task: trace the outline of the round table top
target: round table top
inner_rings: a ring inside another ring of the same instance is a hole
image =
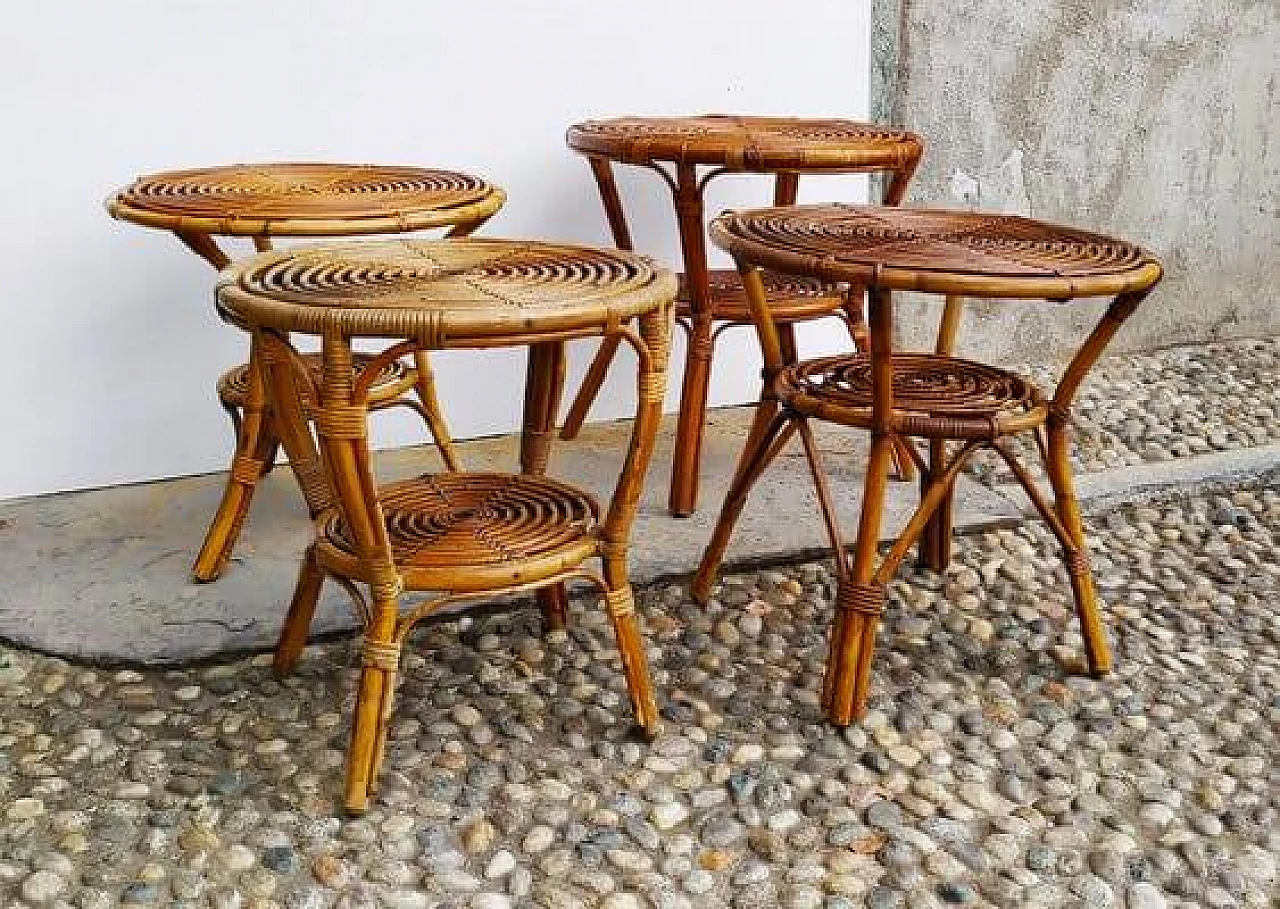
[[[1148,290],[1162,277],[1160,262],[1150,253],[1131,243],[1071,228],[1017,216],[973,212],[827,204],[728,212],[713,221],[709,232],[716,244],[741,260],[770,269],[881,288],[986,297],[1042,298],[1059,300]]]
[[[920,139],[909,131],[847,120],[751,116],[705,115],[684,117],[631,117],[583,122],[569,128],[566,138],[571,149],[632,164],[646,164],[658,161],[692,165],[710,165],[736,170],[770,172],[780,170],[818,171],[913,170],[924,148]]]
[[[502,190],[477,177],[454,171],[394,166],[309,163],[247,164],[166,172],[141,177],[109,198],[106,206],[114,217],[142,225],[182,232],[228,236],[335,236],[400,232],[448,226],[487,218],[501,207],[506,198]]]
[[[316,245],[255,255],[224,271],[216,289],[219,302],[231,316],[252,325],[301,333],[411,339],[429,348],[502,345],[537,335],[566,337],[594,334],[671,303],[677,291],[676,275],[641,256],[628,252],[532,241],[466,238],[435,240],[394,240]]]

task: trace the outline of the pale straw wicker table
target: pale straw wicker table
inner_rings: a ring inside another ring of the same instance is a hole
[[[708,115],[687,117],[630,117],[581,123],[567,130],[568,146],[589,158],[616,246],[631,250],[632,240],[612,169],[613,162],[656,170],[672,193],[685,267],[676,313],[688,341],[669,501],[671,513],[686,517],[696,509],[701,448],[714,343],[723,329],[750,324],[749,310],[736,272],[708,269],[702,196],[709,182],[723,174],[750,173],[774,175],[774,204],[794,204],[800,175],[877,172],[889,175],[884,203],[899,205],[922,152],[922,142],[910,132],[844,120]],[[795,360],[794,323],[834,315],[842,317],[859,348],[866,346],[862,288],[831,284],[811,277],[767,274],[765,279],[786,357]],[[575,437],[615,355],[616,344],[602,344],[566,417],[561,437]],[[909,476],[912,461],[903,453],[900,473]]]
[[[711,237],[738,262],[765,357],[766,389],[717,524],[692,586],[696,600],[707,601],[732,528],[754,481],[795,431],[801,433],[835,556],[839,580],[823,704],[834,724],[847,725],[866,708],[877,623],[885,602],[885,586],[913,544],[925,534],[950,537],[948,502],[958,473],[978,448],[994,449],[1005,460],[1062,546],[1092,673],[1108,672],[1111,658],[1092,583],[1087,547],[1068,458],[1070,407],[1082,380],[1117,330],[1159,280],[1162,268],[1153,256],[1128,242],[1018,217],[961,212],[842,206],[797,206],[726,214],[712,223]],[[962,297],[1043,299],[1062,304],[1080,298],[1111,296],[1110,304],[1050,395],[1015,373],[945,353],[894,353],[892,291],[948,295],[948,310]],[[762,267],[804,277],[865,284],[869,293],[871,352],[787,363],[761,276]],[[852,554],[846,553],[809,423],[812,418],[870,430],[871,448],[857,537]],[[927,438],[937,453],[931,463],[917,463],[925,477],[920,505],[881,560],[877,548],[893,440],[898,436]],[[1053,490],[1050,501],[1005,440],[1022,432],[1034,437]]]
[[[323,579],[331,576],[351,592],[364,626],[363,664],[347,773],[346,805],[361,812],[378,785],[402,644],[418,621],[486,597],[538,589],[548,625],[564,625],[564,582],[578,579],[600,587],[613,622],[636,721],[647,734],[656,733],[659,719],[628,577],[628,539],[661,414],[676,278],[629,253],[524,241],[449,239],[436,241],[389,241],[315,247],[260,255],[226,272],[218,284],[218,300],[225,314],[252,330],[251,362],[256,374],[267,376],[271,408],[298,439],[304,435],[304,401],[311,402],[322,458],[311,447],[290,455],[322,465],[334,498],[317,504],[315,541],[307,552],[276,654],[277,671],[289,672],[304,645]],[[389,364],[416,351],[514,346],[529,346],[520,474],[447,472],[377,487],[370,465],[366,425],[375,375]],[[590,494],[545,476],[566,340],[588,337],[618,338],[638,354],[637,410],[616,490],[603,515]],[[318,378],[292,367],[299,356],[288,341],[290,333],[320,337],[322,365]],[[357,371],[351,342],[358,338],[396,341]],[[407,590],[439,593],[402,611],[400,594]],[[297,378],[313,384],[298,394]],[[583,564],[598,557],[599,572]]]
[[[218,245],[216,237],[249,237],[258,251],[270,250],[272,237],[346,237],[448,228],[450,236],[466,236],[488,220],[504,203],[503,191],[476,177],[450,171],[394,166],[290,163],[239,165],[168,172],[142,177],[107,199],[108,210],[115,218],[171,232],[217,270],[229,265],[230,258]],[[257,481],[272,468],[279,444],[295,445],[266,406],[262,381],[246,364],[226,372],[216,384],[220,401],[232,420],[237,445],[223,497],[192,571],[198,581],[212,581],[220,575],[230,557],[245,520]],[[433,373],[425,353],[419,353],[412,367],[400,361],[382,363],[370,389],[370,403],[374,408],[405,407],[418,411],[428,426],[447,465],[456,470],[457,462],[436,396]],[[324,495],[314,471],[305,463],[291,462],[310,511],[315,514]],[[319,357],[309,354],[298,362],[312,377],[319,375]],[[363,368],[368,360],[357,356],[356,368]]]

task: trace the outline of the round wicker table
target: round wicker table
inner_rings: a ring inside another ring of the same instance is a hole
[[[541,243],[469,239],[338,244],[261,254],[224,273],[216,292],[223,312],[251,329],[253,371],[266,377],[271,406],[295,443],[289,457],[304,470],[322,471],[332,498],[317,507],[315,541],[307,552],[276,653],[276,668],[287,673],[300,654],[325,576],[338,580],[353,594],[364,628],[362,669],[347,773],[346,804],[355,813],[365,808],[383,758],[401,647],[412,628],[427,616],[456,609],[481,597],[536,590],[549,625],[565,624],[565,581],[584,580],[600,587],[615,629],[637,723],[648,734],[656,733],[659,719],[627,573],[628,539],[661,413],[676,277],[631,253]],[[370,467],[366,420],[375,372],[416,350],[529,346],[520,473],[447,472],[377,487]],[[614,496],[603,513],[591,495],[545,475],[568,339],[617,336],[637,352],[639,405]],[[310,374],[294,368],[290,334],[320,336],[322,365],[315,387],[296,388]],[[356,338],[395,341],[358,371],[351,343]],[[399,601],[405,589],[439,594],[403,610]],[[310,405],[323,458],[318,455],[303,424]],[[595,557],[602,563],[598,572],[583,564]]]
[[[169,231],[217,270],[231,261],[215,237],[250,238],[258,251],[271,249],[271,237],[338,237],[448,228],[450,237],[468,235],[500,209],[506,197],[501,190],[476,177],[451,171],[391,166],[302,163],[237,165],[166,172],[142,177],[110,197],[105,204],[113,218]],[[271,414],[259,415],[265,405],[262,382],[246,364],[227,371],[217,383],[219,400],[232,420],[237,446],[224,496],[192,570],[198,581],[214,581],[226,566],[246,518],[256,483],[273,466],[283,432]],[[407,407],[418,412],[427,425],[447,466],[456,470],[457,462],[435,391],[434,377],[425,353],[419,353],[413,366],[387,363],[377,374],[369,396],[373,408]],[[294,471],[313,515],[323,494],[309,475]],[[305,355],[298,364],[313,380],[320,374],[319,356]],[[357,367],[363,369],[368,358],[357,358]]]
[[[696,510],[701,446],[714,345],[722,329],[749,323],[745,297],[736,271],[708,269],[702,196],[710,180],[727,173],[757,173],[775,175],[774,205],[795,204],[800,174],[880,172],[889,175],[884,204],[899,205],[922,152],[922,142],[910,132],[844,120],[746,116],[709,115],[682,117],[629,117],[580,123],[567,130],[568,146],[589,158],[616,246],[631,250],[632,241],[612,169],[613,162],[656,170],[672,192],[685,269],[676,315],[688,341],[669,502],[671,513],[684,517]],[[860,349],[866,342],[862,289],[805,277],[766,275],[766,284],[789,358],[795,359],[794,323],[834,315],[842,317]],[[561,437],[574,438],[602,384],[617,347],[606,342],[598,352],[565,419]]]
[[[885,599],[885,585],[917,540],[945,565],[947,551],[937,543],[950,537],[950,501],[957,474],[978,448],[994,449],[1009,466],[1061,545],[1093,674],[1108,672],[1111,658],[1092,583],[1085,537],[1068,458],[1070,407],[1083,378],[1123,322],[1161,278],[1161,266],[1150,253],[1120,240],[1014,216],[832,205],[766,209],[724,215],[712,223],[711,236],[739,265],[765,357],[765,390],[735,476],[693,584],[694,598],[707,601],[734,524],[755,480],[795,432],[801,436],[836,559],[839,583],[823,699],[831,721],[844,726],[865,710],[876,629]],[[1072,359],[1052,394],[1010,371],[943,353],[893,353],[892,291],[911,291],[948,296],[948,309],[962,297],[1041,299],[1062,303],[1085,297],[1112,297],[1108,309]],[[870,352],[787,363],[761,277],[761,268],[820,280],[858,282],[869,288]],[[844,547],[809,420],[826,420],[870,431],[871,446],[856,542],[851,555]],[[893,442],[903,436],[927,439],[932,453],[928,463],[911,447],[923,477],[920,505],[877,566],[877,546]],[[1005,440],[1019,432],[1033,435],[1053,490],[1051,500]]]

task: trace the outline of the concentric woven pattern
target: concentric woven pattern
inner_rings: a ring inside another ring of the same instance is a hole
[[[763,277],[771,313],[781,321],[808,319],[836,309],[845,302],[843,293],[839,287],[815,278],[800,277],[765,271]],[[709,288],[711,305],[716,318],[736,322],[750,322],[751,316],[741,278],[735,268],[709,271]],[[682,315],[689,315],[689,295],[684,275],[681,275],[677,303],[678,311]]]
[[[398,482],[380,488],[379,493],[396,564],[408,568],[471,568],[542,556],[581,541],[596,528],[598,507],[590,495],[544,477],[518,474],[446,473]],[[325,530],[330,540],[352,553],[355,547],[341,519],[334,517]]]
[[[402,361],[394,360],[383,365],[370,390],[371,399],[375,402],[397,396],[411,388],[415,382],[412,370]],[[243,364],[223,374],[218,383],[218,394],[222,401],[233,406],[242,406],[248,391],[249,364]],[[322,357],[318,354],[303,354],[302,358],[318,389],[322,378]],[[372,355],[356,353],[353,357],[353,368],[356,375],[361,374],[372,359]]]
[[[634,163],[656,161],[723,166],[749,170],[905,166],[918,160],[923,144],[914,134],[903,130],[846,120],[749,116],[705,115],[690,117],[631,117],[585,122],[569,128],[566,142],[576,150]]]
[[[1155,283],[1161,273],[1154,257],[1134,244],[1087,232],[1016,216],[956,211],[827,205],[764,209],[727,214],[714,221],[711,234],[718,244],[750,262],[766,265],[856,280],[875,279],[879,286],[915,288],[914,275],[948,275],[1060,283],[1067,288],[1074,279],[1082,291],[1118,283],[1112,279],[1127,279],[1145,287]]]
[[[228,273],[219,283],[219,299],[234,313],[252,324],[315,333],[335,328],[354,334],[423,338],[433,347],[458,334],[489,336],[546,329],[593,328],[650,311],[673,300],[676,286],[675,276],[632,253],[546,243],[468,238],[432,241],[405,240],[325,245],[257,256]]]
[[[175,230],[187,221],[223,222],[227,233],[237,232],[237,224],[261,225],[282,222],[329,221],[352,222],[350,233],[360,231],[360,222],[375,219],[402,219],[407,229],[425,221],[445,225],[450,211],[471,208],[492,199],[494,211],[502,202],[502,193],[478,177],[452,171],[393,166],[287,163],[283,164],[240,165],[160,173],[140,178],[115,196],[113,211],[125,219],[173,218]]]
[[[987,421],[1002,414],[1025,413],[1046,403],[1042,393],[1030,382],[1015,374],[973,361],[936,355],[903,353],[893,355],[893,410],[935,418]],[[776,388],[781,399],[785,401],[807,398],[845,409],[871,411],[873,396],[871,357],[867,354],[859,353],[804,361],[787,368],[780,374]]]

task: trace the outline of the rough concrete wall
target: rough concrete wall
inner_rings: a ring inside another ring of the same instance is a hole
[[[1213,3],[1154,0],[877,0],[873,28],[873,115],[917,130],[927,143],[910,203],[1011,210],[1107,232],[1139,242],[1163,257],[1167,278],[1115,341],[1115,349],[1145,349],[1218,338],[1280,333],[1277,242],[1276,64],[1280,38],[1280,5],[1274,0],[1223,0]],[[1035,304],[972,305],[960,338],[966,352],[1013,358],[1061,356],[1077,343],[1098,306],[1063,310]],[[901,317],[909,342],[922,343],[927,311],[908,303]]]

